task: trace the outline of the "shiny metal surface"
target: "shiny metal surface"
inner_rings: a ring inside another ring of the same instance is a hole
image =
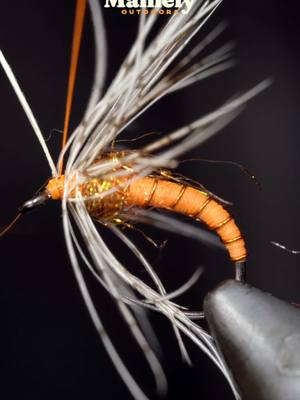
[[[240,390],[243,400],[293,400],[300,399],[300,309],[246,284],[230,280],[223,283],[212,292],[208,294],[205,300],[204,309],[211,331],[221,350],[227,363],[231,370]]]

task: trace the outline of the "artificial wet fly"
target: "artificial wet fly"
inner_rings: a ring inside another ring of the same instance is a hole
[[[104,93],[105,72],[107,67],[105,32],[101,10],[97,0],[88,0],[93,23],[95,43],[95,67],[94,82],[88,104],[81,122],[67,140],[67,135],[83,24],[87,1],[77,0],[70,72],[62,150],[57,165],[53,161],[38,125],[14,75],[1,51],[0,62],[12,85],[42,147],[50,167],[51,176],[44,188],[19,208],[22,214],[45,203],[50,199],[61,201],[63,226],[66,243],[72,266],[87,308],[99,335],[117,370],[135,399],[146,399],[145,395],[132,377],[118,354],[105,330],[87,287],[81,271],[81,263],[87,267],[102,286],[114,299],[153,372],[159,393],[166,392],[166,380],[161,366],[142,327],[135,321],[135,306],[140,306],[141,310],[155,310],[166,316],[171,323],[184,359],[190,362],[181,334],[187,335],[200,349],[204,351],[221,370],[231,386],[237,400],[239,396],[230,374],[211,337],[194,319],[201,318],[203,313],[193,313],[181,307],[173,299],[191,284],[194,279],[173,293],[168,293],[158,275],[143,255],[119,227],[123,223],[132,220],[136,209],[143,209],[154,226],[164,218],[147,212],[148,208],[174,211],[203,222],[210,229],[216,231],[225,246],[235,266],[237,279],[242,279],[247,253],[244,239],[235,221],[222,204],[207,192],[183,182],[179,182],[161,173],[162,169],[175,169],[179,156],[207,140],[230,122],[240,111],[243,105],[267,86],[265,82],[242,95],[227,102],[216,110],[193,122],[170,133],[142,148],[119,152],[113,149],[117,137],[144,112],[162,98],[232,66],[232,45],[225,45],[204,58],[199,62],[195,61],[199,55],[225,28],[220,24],[195,47],[182,57],[183,51],[220,4],[222,0],[194,1],[189,13],[171,16],[155,36],[150,40],[159,16],[140,14],[137,37],[116,76]],[[103,223],[134,252],[153,282],[151,287],[127,269],[125,264],[116,258],[97,230],[97,222]],[[79,242],[78,231],[83,240],[85,247]],[[168,219],[163,222],[168,227]]]
[[[103,178],[95,177],[79,185],[74,184],[86,204],[87,211],[94,220],[109,223],[120,222],[136,208],[147,208],[164,209],[182,214],[203,223],[212,231],[216,231],[227,250],[231,260],[235,266],[237,280],[244,280],[245,264],[247,256],[246,244],[240,230],[231,214],[225,209],[223,205],[206,192],[185,183],[175,182],[171,179],[166,179],[158,174],[153,174],[143,177],[135,176],[133,169],[133,174],[123,177],[107,176]],[[62,175],[50,180],[43,191],[38,193],[34,198],[28,201],[19,209],[23,213],[45,203],[48,199],[57,200],[63,200],[65,185],[65,177]],[[132,167],[127,166],[119,162],[121,170],[130,171]],[[76,198],[76,189],[68,193],[70,198]],[[110,155],[118,160],[117,153]]]

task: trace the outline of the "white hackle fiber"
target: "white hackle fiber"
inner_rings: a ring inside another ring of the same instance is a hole
[[[47,146],[45,140],[31,109],[17,81],[11,68],[6,60],[2,51],[0,49],[0,63],[7,76],[20,103],[34,131],[38,139],[43,150],[50,167],[51,171],[53,177],[57,176],[57,171],[54,163]]]
[[[130,215],[123,216],[130,220],[134,222],[138,222],[154,226],[161,229],[174,233],[180,232],[181,235],[197,240],[207,245],[225,250],[224,246],[221,242],[218,236],[212,233],[199,228],[199,226],[194,226],[189,223],[179,220],[173,216],[158,212],[150,210],[137,209]]]
[[[175,168],[178,163],[177,158],[185,152],[209,139],[230,122],[243,108],[248,101],[267,86],[268,82],[263,82],[244,94],[228,101],[216,110],[177,130],[168,134],[137,150],[133,150],[115,159],[100,159],[104,154],[112,149],[116,138],[134,121],[162,98],[233,66],[232,44],[228,43],[200,60],[199,56],[224,30],[226,24],[220,24],[199,43],[184,55],[181,54],[223,0],[195,0],[189,13],[171,16],[157,34],[153,33],[159,18],[158,14],[141,15],[137,29],[137,36],[114,79],[104,93],[107,62],[106,36],[101,7],[97,0],[89,0],[95,45],[95,63],[94,78],[90,96],[82,121],[71,135],[58,160],[58,165],[68,151],[68,156],[64,173],[66,182],[62,206],[63,228],[70,260],[84,300],[93,322],[102,341],[117,370],[133,396],[137,400],[147,399],[119,356],[104,328],[81,271],[81,264],[87,267],[103,288],[115,299],[117,306],[143,353],[153,374],[158,392],[163,395],[167,389],[167,383],[161,366],[154,350],[158,348],[157,340],[149,322],[146,312],[151,309],[163,314],[170,322],[176,336],[183,359],[191,363],[182,335],[189,337],[220,369],[229,383],[236,399],[240,398],[234,382],[211,336],[193,320],[204,318],[202,312],[193,312],[173,301],[194,283],[200,274],[196,273],[188,282],[178,289],[168,293],[156,272],[131,240],[111,221],[105,224],[135,255],[151,280],[151,286],[132,273],[118,260],[104,242],[86,208],[86,201],[93,197],[83,198],[78,185],[93,178],[106,179],[123,175],[128,176],[127,184],[132,180],[154,173],[161,167]],[[123,210],[125,219],[144,222],[173,231],[179,231],[188,236],[195,236],[195,229],[170,217],[149,210]],[[58,174],[35,118],[4,56],[0,51],[0,62],[39,140],[48,161],[53,177]],[[197,228],[199,240],[219,247],[219,240]],[[118,188],[114,188],[100,195],[105,197]],[[129,165],[130,170],[118,169],[121,165]],[[82,241],[77,237],[79,231]]]
[[[101,9],[98,0],[89,0],[89,5],[91,12],[91,16],[93,24],[94,33],[95,49],[95,63],[94,80],[93,85],[87,107],[85,113],[86,116],[91,112],[99,100],[102,94],[105,82],[107,67],[107,56],[106,37],[106,33]]]
[[[77,184],[82,183],[93,177],[106,178],[135,173],[137,178],[148,174],[163,166],[177,166],[176,157],[194,145],[202,143],[231,121],[249,99],[263,88],[259,86],[241,97],[228,102],[217,110],[189,125],[119,159],[99,161],[99,156],[109,150],[112,142],[122,133],[127,126],[163,97],[197,82],[232,66],[232,44],[228,44],[197,62],[192,61],[224,30],[224,25],[219,25],[183,58],[178,59],[182,51],[203,25],[221,1],[195,2],[190,14],[172,17],[149,44],[147,40],[157,20],[157,15],[141,16],[137,31],[137,37],[116,76],[101,99],[85,113],[82,123],[73,132],[61,157],[69,150],[65,173],[66,178],[75,189],[74,178]],[[152,349],[156,345],[145,339],[150,335],[140,322],[147,321],[145,313],[135,324],[134,308],[138,307],[157,311],[163,314],[170,320],[183,358],[186,362],[191,363],[182,336],[184,332],[221,370],[232,388],[235,398],[239,400],[239,395],[228,370],[217,350],[210,335],[192,320],[203,317],[202,313],[193,313],[173,301],[174,297],[178,296],[193,284],[198,275],[193,276],[185,285],[171,293],[167,292],[156,273],[143,255],[124,233],[112,224],[106,224],[135,255],[148,273],[153,283],[150,287],[139,278],[129,272],[125,265],[119,262],[103,241],[86,209],[85,200],[78,189],[75,198],[70,198],[66,189],[63,205],[64,232],[73,268],[88,309],[104,344],[126,385],[136,399],[143,399],[144,395],[112,348],[95,307],[92,301],[80,270],[79,257],[100,283],[115,299],[122,315],[143,352],[154,376],[158,392],[165,393],[167,386],[161,367]],[[156,225],[165,223],[171,231],[180,224],[170,217],[162,216],[153,212],[140,211],[127,215],[128,219],[136,217],[140,221],[138,214],[144,213],[145,219]],[[82,248],[79,244],[69,216],[69,210],[87,248]],[[199,229],[201,237],[205,241],[216,245],[217,241]],[[128,163],[132,166],[130,170],[118,170],[117,166]],[[166,146],[170,148],[154,156],[154,153]],[[114,188],[102,195],[107,196],[117,188]],[[191,230],[183,229],[184,233],[191,234]],[[146,156],[151,151],[151,158]]]
[[[292,249],[289,248],[284,245],[274,241],[271,241],[271,243],[277,247],[278,247],[283,250],[289,252],[289,253],[297,255],[300,254],[300,250],[296,250]]]

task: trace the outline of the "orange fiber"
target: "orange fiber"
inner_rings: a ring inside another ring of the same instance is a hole
[[[64,124],[62,144],[62,149],[65,147],[69,128],[71,111],[74,91],[77,70],[80,47],[85,14],[87,2],[87,0],[77,0],[76,7],[74,28],[72,44],[71,60],[69,74],[65,115]],[[63,161],[61,161],[59,167],[59,176],[62,172],[63,168]]]
[[[93,200],[87,202],[87,208],[93,218],[98,219],[111,219],[118,218],[118,214],[125,208],[136,207],[144,208],[149,207],[160,208],[170,210],[190,217],[205,224],[210,229],[216,232],[226,247],[233,262],[242,262],[246,260],[247,256],[247,252],[244,239],[240,231],[233,218],[224,207],[208,194],[198,189],[189,186],[183,183],[182,184],[157,177],[143,177],[130,182],[126,185],[128,178],[119,181],[95,179],[81,185],[79,189],[84,197],[93,196]],[[50,180],[46,189],[53,199],[59,199],[63,197],[64,181],[64,176]],[[97,200],[97,195],[116,186],[116,191]],[[71,192],[70,197],[74,196]],[[122,187],[118,186],[123,183]]]

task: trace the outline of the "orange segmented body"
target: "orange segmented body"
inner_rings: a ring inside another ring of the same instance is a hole
[[[234,219],[224,207],[207,193],[188,185],[153,176],[138,178],[134,180],[130,177],[118,179],[112,177],[110,180],[92,179],[86,183],[79,185],[79,189],[81,194],[84,198],[93,197],[90,201],[86,201],[86,205],[89,212],[93,218],[105,220],[112,220],[117,218],[120,213],[129,208],[134,207],[152,207],[170,210],[190,217],[205,224],[211,230],[216,232],[227,249],[231,260],[234,262],[244,262],[247,257],[247,252],[244,239]],[[48,192],[53,199],[58,199],[63,197],[63,186],[64,176],[50,180],[46,188]],[[105,192],[115,188],[116,190],[104,196]],[[71,193],[71,198],[75,195]]]
[[[131,206],[146,207],[151,206],[151,207],[167,209],[180,213],[202,222],[217,233],[229,252],[231,260],[235,262],[241,261],[245,261],[247,257],[247,252],[244,239],[240,231],[233,218],[223,206],[205,192],[187,185],[153,177],[145,177],[132,182],[128,187],[126,194],[126,204]]]

